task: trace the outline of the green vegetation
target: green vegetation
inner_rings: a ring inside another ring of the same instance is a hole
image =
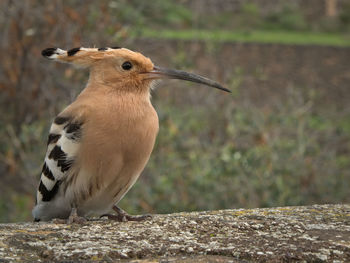
[[[217,14],[203,15],[194,15],[185,5],[169,1],[162,1],[158,0],[151,3],[134,0],[130,1],[110,2],[111,12],[126,24],[122,31],[115,34],[113,28],[108,27],[106,33],[113,35],[117,42],[124,37],[132,38],[143,37],[157,39],[198,40],[220,42],[276,43],[281,44],[316,45],[341,46],[350,46],[350,4],[344,4],[337,17],[331,18],[325,17],[311,20],[306,16],[306,11],[296,4],[287,1],[278,8],[274,8],[270,11],[262,10],[262,7],[248,1],[240,5],[240,9],[236,12],[228,11],[223,11]],[[96,13],[90,25],[94,25],[100,18],[101,14]]]
[[[266,13],[262,13],[258,6],[253,3],[248,2],[242,5],[239,13],[223,12],[216,15],[193,17],[183,5],[165,4],[167,0],[159,7],[168,15],[161,17],[164,19],[152,19],[145,28],[144,23],[137,23],[133,28],[128,31],[129,36],[134,37],[142,37],[156,39],[189,40],[199,40],[213,42],[230,42],[263,43],[292,44],[305,45],[350,46],[350,5],[341,10],[339,16],[335,18],[324,18],[320,20],[307,21],[302,11],[298,6],[292,3],[287,3],[279,9]],[[138,17],[148,17],[148,13],[141,13]]]
[[[141,37],[157,39],[187,40],[200,40],[218,42],[236,42],[259,43],[269,43],[288,44],[311,45],[347,46],[350,46],[350,37],[342,35],[331,33],[304,32],[282,31],[245,31],[247,32],[221,31],[195,30],[183,30],[179,31],[167,30],[154,30],[146,29],[141,32]]]
[[[350,159],[347,151],[339,151],[339,146],[349,150],[350,144],[350,114],[339,116],[319,112],[314,109],[315,103],[313,96],[301,95],[295,90],[284,103],[279,104],[276,109],[268,109],[263,111],[251,104],[247,105],[239,102],[241,85],[234,96],[235,106],[226,101],[224,109],[209,108],[205,105],[187,105],[178,106],[159,101],[154,101],[160,113],[160,131],[154,153],[141,179],[121,202],[122,207],[135,213],[146,211],[169,213],[173,211],[219,209],[241,207],[261,207],[341,202],[349,199],[348,190],[350,186]],[[342,142],[347,142],[341,146]]]
[[[122,201],[121,206],[129,212],[138,213],[150,212],[167,213],[186,210],[295,205],[350,202],[350,127],[349,104],[338,102],[348,96],[343,87],[348,83],[349,56],[338,57],[350,46],[350,4],[343,3],[338,16],[312,18],[304,7],[307,1],[287,1],[271,9],[246,1],[234,1],[238,6],[234,11],[223,9],[215,13],[210,6],[198,8],[202,1],[140,0],[103,0],[99,1],[57,0],[47,1],[30,0],[26,1],[0,1],[0,29],[2,34],[0,73],[0,180],[0,222],[31,220],[31,210],[45,152],[49,126],[54,116],[73,100],[82,88],[87,79],[87,73],[62,64],[50,63],[40,58],[40,50],[52,45],[68,49],[78,46],[122,46],[141,51],[158,63],[171,67],[198,71],[220,81],[233,91],[231,95],[222,96],[219,92],[188,89],[179,92],[177,88],[157,90],[152,97],[160,117],[160,131],[152,157],[140,179]],[[338,46],[343,47],[338,49],[298,47],[286,47],[286,56],[280,62],[276,56],[259,56],[261,45],[254,50],[242,45],[222,45],[231,42],[254,43],[275,43],[277,48],[272,50],[264,46],[263,53],[279,51],[278,44]],[[315,57],[323,57],[323,52],[327,55],[321,64],[312,63]],[[296,49],[303,52],[302,56],[292,57]],[[269,76],[267,67],[273,68]],[[266,90],[260,91],[261,84]],[[258,89],[260,96],[254,94]]]

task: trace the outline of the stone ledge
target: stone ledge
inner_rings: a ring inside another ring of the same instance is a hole
[[[47,223],[34,223],[0,224],[0,262],[21,261],[29,262],[40,261],[95,261],[114,262],[118,260],[129,262],[231,262],[264,261],[272,262],[317,261],[350,262],[350,205],[319,205],[300,207],[289,207],[258,209],[243,209],[182,213],[163,215],[154,215],[153,219],[142,222],[113,222],[103,219],[89,222],[84,225],[70,225]]]

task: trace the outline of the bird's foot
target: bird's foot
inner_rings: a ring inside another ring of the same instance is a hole
[[[72,208],[70,215],[67,219],[63,219],[57,218],[53,219],[52,222],[58,224],[73,224],[71,223],[83,224],[87,222],[87,219],[83,217],[79,216],[78,216],[76,208]]]
[[[136,221],[141,221],[149,219],[153,218],[152,217],[151,215],[139,215],[135,216],[129,215],[123,215],[105,214],[100,217],[105,217],[105,216],[110,220],[118,221],[119,222]]]
[[[51,220],[52,223],[57,224],[66,224],[67,223],[67,219],[55,218]]]
[[[77,223],[78,224],[83,224],[87,222],[87,219],[83,217],[79,216],[78,217],[77,210],[76,208],[72,208],[71,213],[68,219],[67,220],[67,224]]]
[[[102,217],[106,216],[109,220],[113,220],[121,222],[134,221],[141,221],[149,219],[153,218],[152,217],[152,216],[147,214],[145,215],[135,215],[137,216],[130,215],[125,211],[117,206],[113,206],[113,210],[118,214],[107,214],[100,216]]]

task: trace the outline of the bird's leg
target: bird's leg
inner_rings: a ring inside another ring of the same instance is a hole
[[[116,205],[114,205],[112,209],[117,213],[116,215],[112,214],[105,214],[100,217],[107,216],[107,218],[111,220],[115,220],[120,222],[135,221],[141,221],[152,218],[152,216],[147,214],[145,215],[140,215],[134,216],[130,215],[125,211]]]
[[[87,220],[87,219],[83,217],[78,216],[77,211],[78,210],[74,207],[73,207],[69,216],[67,219],[56,218],[52,219],[52,222],[56,224],[70,224],[75,223],[82,224],[88,221]]]
[[[79,216],[78,216],[76,207],[73,207],[71,211],[70,215],[67,220],[66,223],[69,224],[75,223],[82,224],[86,222],[87,220],[86,218]]]
[[[114,211],[116,212],[118,216],[127,221],[140,221],[152,218],[152,216],[148,214],[144,215],[134,215],[136,216],[130,215],[125,211],[116,205],[114,205],[113,208]]]

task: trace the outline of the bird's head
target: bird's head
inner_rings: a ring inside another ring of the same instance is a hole
[[[74,48],[68,51],[57,48],[48,48],[42,51],[42,55],[49,59],[71,63],[76,65],[90,68],[91,75],[90,78],[94,81],[107,85],[129,90],[136,89],[149,89],[153,80],[162,79],[180,79],[199,83],[229,92],[229,90],[223,87],[217,82],[201,76],[183,71],[164,68],[159,67],[154,65],[150,59],[137,52],[124,48],[117,47],[107,48],[81,48]]]

